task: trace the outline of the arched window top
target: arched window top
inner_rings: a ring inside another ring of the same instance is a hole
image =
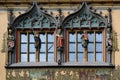
[[[63,26],[66,28],[94,28],[107,27],[107,22],[105,18],[101,15],[97,13],[94,12],[90,9],[89,8],[86,2],[83,2],[82,6],[79,10],[72,14],[71,14],[65,18],[63,22]]]
[[[16,18],[12,25],[12,27],[17,28],[25,28],[23,29],[28,28],[55,28],[56,26],[56,20],[55,20],[53,16],[52,18],[52,16],[48,14],[40,8],[38,7],[37,3],[33,3],[33,5],[31,9],[27,12],[21,15]]]

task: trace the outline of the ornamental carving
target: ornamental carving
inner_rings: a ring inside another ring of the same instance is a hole
[[[101,16],[101,15],[94,12],[89,8],[85,2],[83,2],[82,6],[79,10],[74,13],[69,15],[70,16],[67,16],[63,22],[64,27],[69,28],[69,27],[74,28],[93,28],[98,27],[96,28],[106,27],[107,25],[107,23],[104,17]]]
[[[60,69],[55,68],[51,68],[47,69],[49,68],[45,69],[46,68],[41,69],[37,68],[37,69],[32,68],[34,69],[27,68],[29,69],[7,69],[6,72],[6,80],[19,80],[17,79],[22,80],[118,80],[120,79],[119,75],[120,77],[120,68],[118,67],[115,68],[117,69],[99,68],[91,68],[93,69],[88,68],[84,69],[85,68],[75,68],[77,69],[71,68],[58,68]]]
[[[95,29],[99,30],[100,29],[105,29],[106,36],[105,43],[106,49],[103,50],[106,50],[107,58],[107,60],[104,60],[110,63],[111,63],[111,56],[113,43],[112,36],[112,26],[111,9],[108,9],[109,15],[108,13],[108,18],[104,18],[101,14],[99,14],[94,11],[89,7],[88,7],[87,3],[83,2],[83,3],[80,9],[74,13],[73,13],[69,15],[65,18],[63,19],[62,11],[60,8],[58,11],[59,13],[57,18],[55,18],[51,15],[44,11],[46,10],[43,9],[38,7],[37,3],[34,3],[32,8],[30,10],[23,14],[19,16],[13,21],[12,20],[14,19],[10,19],[10,24],[8,30],[8,52],[16,53],[15,52],[15,43],[16,31],[20,29],[23,30],[31,30],[31,33],[33,29],[37,30],[48,29],[53,29],[57,32],[58,32],[56,36],[56,45],[57,55],[59,54],[61,55],[57,56],[58,60],[57,61],[61,63],[61,58],[65,56],[63,55],[64,51],[64,41],[63,41],[65,37],[64,37],[65,35],[64,34],[66,30],[66,28],[72,29],[74,28],[79,30],[86,29],[87,27],[88,31],[94,28]],[[87,34],[83,33],[82,37],[81,38],[82,42],[82,46],[85,48],[87,48],[89,40]],[[41,39],[37,36],[34,33],[35,45],[36,50],[39,50],[41,47]],[[12,15],[14,13],[11,13],[11,17]],[[14,54],[13,56],[15,56]],[[62,60],[64,60],[63,58]]]
[[[15,20],[13,24],[14,27],[23,29],[30,28],[55,28],[56,26],[56,20],[54,19],[55,18],[45,12],[44,10],[40,8],[39,10],[39,6],[38,8],[37,3],[34,3],[32,8],[27,12],[21,15],[17,18]]]

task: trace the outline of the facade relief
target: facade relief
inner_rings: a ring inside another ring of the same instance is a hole
[[[69,68],[70,69],[66,68],[62,68],[58,69],[56,67],[56,69],[51,68],[43,69],[45,68],[41,69],[36,68],[38,69],[7,69],[6,80],[19,80],[17,79],[22,80],[119,80],[120,78],[120,67],[118,66],[117,65],[116,69],[112,69],[104,68],[105,69],[99,68],[90,69],[88,68],[85,69],[81,68],[82,69],[75,68],[77,69]]]

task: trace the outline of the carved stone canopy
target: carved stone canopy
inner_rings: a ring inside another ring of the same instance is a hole
[[[68,27],[73,28],[95,28],[95,27],[99,28],[103,27],[107,27],[107,22],[105,18],[99,14],[92,11],[88,6],[86,2],[83,2],[82,6],[79,10],[72,14],[71,14],[65,18],[63,22],[63,26],[66,28],[70,28]]]
[[[54,19],[55,18],[45,12],[40,8],[38,7],[37,3],[33,3],[33,5],[31,9],[27,12],[21,15],[14,20],[16,21],[14,21],[12,26],[15,28],[25,28],[23,29],[28,28],[55,28],[56,26],[56,20]]]
[[[82,7],[77,11],[76,12],[69,15],[63,20],[61,22],[61,26],[65,28],[93,28],[97,27],[98,28],[105,27],[107,26],[107,22],[105,18],[99,14],[94,12],[90,9],[89,8],[86,2],[83,2]],[[47,13],[40,8],[38,7],[37,3],[34,3],[31,9],[27,12],[21,15],[15,19],[12,25],[12,27],[17,28],[24,28],[22,29],[29,28],[55,28],[59,27],[58,24],[59,24],[55,18],[51,15]]]

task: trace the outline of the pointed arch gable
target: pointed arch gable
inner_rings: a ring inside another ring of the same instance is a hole
[[[17,17],[14,21],[12,25],[12,27],[16,28],[20,28],[22,29],[25,28],[23,29],[28,28],[56,28],[56,22],[55,18],[48,14],[43,11],[43,10],[38,7],[37,3],[33,3],[33,5],[31,9],[27,12]]]
[[[69,15],[65,18],[63,22],[63,26],[66,28],[96,28],[107,27],[107,22],[105,18],[99,14],[96,13],[89,9],[87,4],[88,3],[84,2],[82,3],[82,7],[77,11],[76,12]]]

